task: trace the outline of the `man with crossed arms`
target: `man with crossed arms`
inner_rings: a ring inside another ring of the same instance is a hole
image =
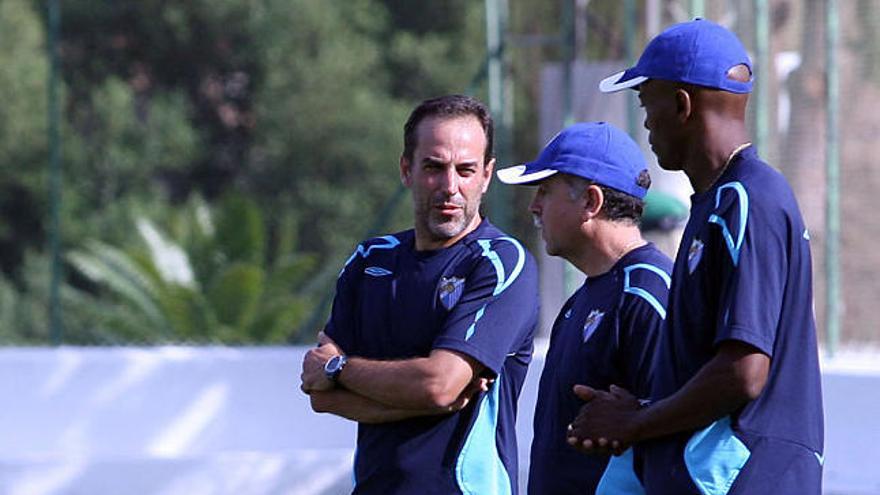
[[[479,206],[493,173],[491,116],[484,105],[471,97],[452,95],[425,101],[412,112],[404,128],[404,150],[400,160],[400,178],[413,194],[415,229],[362,242],[340,273],[332,313],[319,346],[305,354],[301,389],[310,395],[314,411],[331,413],[359,422],[353,494],[517,494],[516,404],[532,354],[532,341],[538,315],[537,273],[534,260],[518,241],[504,234],[480,215]]]

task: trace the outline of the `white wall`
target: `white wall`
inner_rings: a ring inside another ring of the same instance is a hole
[[[71,494],[300,494],[307,495],[347,493],[355,430],[351,423],[326,415],[313,414],[298,387],[302,348],[163,348],[71,348],[49,349],[2,348],[0,356],[0,493],[28,495]],[[880,372],[871,367],[853,368],[830,363],[824,375],[827,429],[826,493],[880,494],[880,475],[874,467],[880,459],[880,397]],[[532,407],[542,355],[540,351],[526,381],[518,426],[521,452],[526,454],[531,436]]]

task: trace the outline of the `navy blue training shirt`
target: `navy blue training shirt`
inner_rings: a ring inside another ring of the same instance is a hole
[[[692,211],[676,258],[670,295],[666,331],[660,345],[652,395],[656,400],[676,392],[714,356],[720,343],[731,340],[745,342],[771,358],[768,379],[761,395],[728,417],[722,418],[704,429],[646,443],[644,481],[649,493],[673,494],[700,493],[726,494],[732,493],[819,494],[823,456],[823,410],[816,336],[812,305],[810,238],[791,190],[782,175],[760,160],[752,146],[735,157],[726,171],[709,191],[692,196]]]
[[[531,449],[529,483],[529,494],[593,494],[608,465],[609,457],[583,454],[570,447],[566,441],[566,427],[574,419],[583,403],[572,391],[574,384],[583,384],[606,391],[613,384],[624,387],[638,397],[647,397],[654,351],[665,317],[672,261],[651,243],[628,252],[607,273],[588,278],[563,306],[554,323],[540,383],[534,419],[534,436]]]
[[[365,241],[351,256],[339,278],[332,313],[325,331],[348,355],[384,360],[427,356],[434,349],[442,348],[461,352],[478,360],[496,380],[488,391],[457,413],[424,417],[383,424],[359,424],[355,465],[355,494],[517,494],[516,404],[532,355],[533,337],[538,317],[537,269],[533,258],[520,243],[484,220],[477,228],[451,247],[433,251],[415,251],[413,230]]]

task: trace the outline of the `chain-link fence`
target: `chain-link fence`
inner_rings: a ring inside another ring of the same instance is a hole
[[[594,79],[632,62],[651,37],[670,24],[701,14],[736,31],[755,58],[757,88],[750,102],[751,130],[763,156],[786,175],[796,191],[813,239],[816,320],[825,341],[829,273],[839,281],[840,340],[845,344],[880,341],[873,305],[879,294],[880,252],[871,243],[880,237],[880,223],[866,207],[880,185],[880,172],[872,163],[880,117],[872,108],[880,93],[880,5],[876,1],[788,0],[713,1],[631,0],[619,2],[570,0],[537,4],[523,0],[424,3],[432,24],[404,2],[377,0],[321,7],[324,2],[225,2],[212,8],[196,3],[173,7],[157,2],[64,5],[53,44],[48,13],[23,0],[0,3],[0,58],[9,61],[0,76],[11,97],[0,123],[0,341],[5,344],[285,343],[309,341],[325,316],[336,273],[353,245],[375,228],[388,233],[410,224],[409,201],[401,201],[396,169],[402,123],[413,102],[438,93],[473,90],[488,101],[502,101],[497,121],[505,123],[505,162],[527,161],[567,118],[611,120],[644,140],[640,114],[631,95],[598,98]],[[505,227],[528,242],[536,254],[543,251],[525,210],[527,192],[518,190],[502,204],[487,200],[490,217],[511,219]],[[565,273],[545,260],[547,311],[555,312],[565,294]],[[828,199],[839,199],[840,241],[836,257],[826,255]],[[51,222],[49,156],[60,157],[60,227]],[[656,171],[658,189],[671,191],[687,204],[686,180]],[[48,90],[57,84],[59,149],[52,148]],[[50,238],[58,233],[61,277],[52,285]],[[829,186],[829,157],[839,156],[839,190]],[[487,65],[501,62],[503,83],[485,81]],[[59,55],[58,78],[52,81],[46,46]],[[51,331],[50,301],[56,293],[61,324]],[[487,47],[487,26],[502,27],[502,39]],[[838,12],[839,30],[828,33],[829,12]]]

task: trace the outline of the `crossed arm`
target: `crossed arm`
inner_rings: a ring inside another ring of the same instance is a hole
[[[382,423],[416,417],[454,412],[466,406],[474,395],[487,389],[490,381],[480,375],[484,367],[471,357],[449,350],[439,349],[432,351],[429,356],[395,361],[384,361],[350,357],[335,384],[324,375],[323,366],[330,357],[342,353],[335,343],[321,333],[319,337],[320,346],[307,352],[303,360],[302,391],[310,395],[312,408],[317,412],[327,412],[363,423]]]
[[[613,386],[608,393],[580,385],[575,385],[575,393],[587,402],[569,428],[568,443],[579,450],[589,453],[620,453],[633,443],[706,426],[715,420],[733,412],[761,394],[769,374],[770,358],[750,345],[737,341],[726,341],[720,345],[717,354],[708,362],[676,393],[645,408],[640,408],[638,400],[627,391]]]

